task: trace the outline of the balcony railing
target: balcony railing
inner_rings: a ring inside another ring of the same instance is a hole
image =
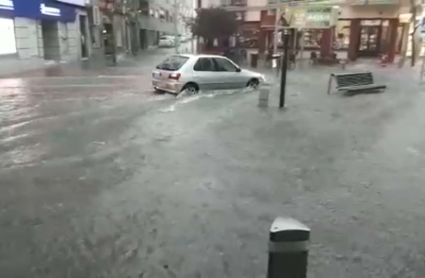
[[[142,29],[150,30],[169,33],[174,33],[175,31],[175,26],[172,22],[167,22],[158,18],[153,17],[145,15],[139,15],[138,18],[141,30]]]
[[[346,0],[346,3],[350,5],[398,5],[400,4],[400,0]]]
[[[224,6],[247,6],[247,0],[221,0],[221,5]]]
[[[247,4],[247,0],[231,0],[231,5],[234,6],[246,6]]]

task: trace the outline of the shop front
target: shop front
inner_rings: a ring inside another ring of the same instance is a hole
[[[86,8],[86,4],[87,0],[56,0],[54,1],[65,4],[69,7],[69,5],[75,8],[75,14],[76,12],[75,18],[77,26],[75,27],[79,30],[80,36],[79,42],[80,52],[80,58],[84,59],[88,58],[91,50],[90,43],[90,26],[87,12]]]
[[[9,0],[0,0],[0,33],[2,38],[2,42],[0,45],[0,56],[17,54],[15,30],[13,15],[14,7],[13,1]]]
[[[75,8],[69,5],[64,4],[60,2],[52,0],[13,0],[14,7],[13,12],[13,16],[16,17],[28,18],[40,20],[50,20],[64,22],[71,22],[75,21],[76,13]]]
[[[389,61],[393,61],[398,47],[397,47],[399,39],[401,35],[398,23],[398,19],[387,19],[357,19],[351,20],[350,37],[348,56],[350,60],[355,60],[360,57],[378,57],[381,55],[388,55]]]
[[[14,55],[19,59],[43,58],[49,60],[61,60],[63,56],[68,56],[72,53],[70,45],[74,44],[70,40],[76,37],[73,26],[76,19],[76,8],[68,4],[61,3],[54,0],[0,0],[0,32],[2,36],[2,44],[0,44],[0,55]]]

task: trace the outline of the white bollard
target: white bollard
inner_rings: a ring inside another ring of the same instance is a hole
[[[340,61],[340,63],[343,71],[344,69],[345,71],[347,61],[344,59]]]
[[[264,108],[268,107],[268,102],[270,90],[270,85],[268,84],[263,84],[259,86],[259,101],[258,106]]]

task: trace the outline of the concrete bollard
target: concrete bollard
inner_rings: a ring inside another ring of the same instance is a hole
[[[259,86],[259,101],[258,106],[264,108],[268,107],[268,102],[270,90],[270,85],[268,84],[263,84]]]
[[[342,59],[340,63],[343,71],[344,69],[345,71],[347,61],[344,59],[343,60]]]
[[[307,273],[308,245],[310,237],[310,229],[306,226],[296,220],[289,218],[277,218],[273,223],[270,229],[269,254],[267,276],[267,278],[307,278]]]

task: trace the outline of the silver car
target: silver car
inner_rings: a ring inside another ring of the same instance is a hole
[[[256,87],[261,83],[265,81],[264,75],[248,70],[242,69],[226,57],[214,55],[196,55],[184,54],[180,55],[176,54],[168,57],[153,70],[152,75],[152,83],[155,90],[168,92],[178,94],[184,90],[190,94],[196,93],[200,90],[211,90],[238,89],[246,87]]]

